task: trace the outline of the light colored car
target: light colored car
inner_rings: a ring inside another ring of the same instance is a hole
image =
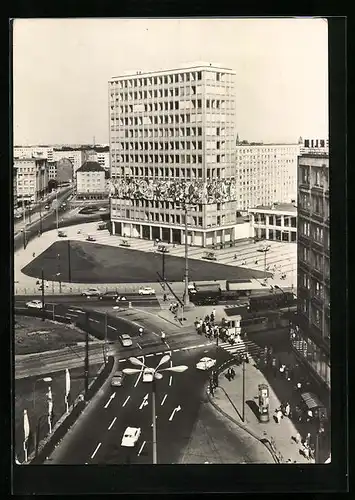
[[[111,386],[114,387],[121,387],[123,382],[124,376],[123,372],[121,371],[117,371],[114,375],[111,380]]]
[[[131,427],[127,427],[125,431],[124,432],[121,443],[121,446],[128,447],[134,447],[136,444],[141,434],[141,428]]]
[[[139,289],[138,294],[141,295],[155,295],[155,290],[153,288],[149,287],[143,287]]]
[[[216,359],[213,359],[208,357],[204,357],[200,359],[200,361],[196,364],[196,368],[200,370],[208,370],[212,368],[216,363]]]
[[[101,212],[106,211],[108,210],[108,208],[102,207],[101,207],[100,206],[99,211],[103,211]]]
[[[89,297],[97,297],[101,296],[101,292],[96,288],[90,288],[88,289],[87,289],[82,292],[82,296]]]
[[[131,338],[130,335],[126,334],[123,334],[119,336],[119,339],[122,344],[124,347],[128,347],[132,346],[133,343]]]
[[[152,382],[154,377],[154,368],[150,368],[148,367],[144,369],[143,374],[143,382]]]
[[[31,308],[42,309],[42,302],[39,300],[33,300],[26,303],[26,307]]]

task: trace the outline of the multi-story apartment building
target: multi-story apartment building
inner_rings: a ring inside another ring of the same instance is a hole
[[[73,166],[74,174],[83,164],[87,159],[87,154],[85,150],[71,150],[70,148],[62,149],[56,149],[55,147],[53,154],[54,161],[58,161],[64,159],[70,160]]]
[[[193,245],[203,246],[235,239],[236,217],[235,160],[235,72],[230,69],[202,65],[180,69],[134,74],[112,78],[109,83],[110,141],[111,169],[111,217],[113,233],[173,242],[184,242],[185,213],[189,214],[187,219],[189,226],[188,242]]]
[[[43,158],[34,158],[24,159],[14,159],[14,166],[17,172],[17,199],[18,203],[23,203],[27,204],[31,202],[35,202],[42,198],[48,190],[48,175],[47,160]]]
[[[251,222],[254,238],[263,239],[287,242],[296,242],[297,238],[297,209],[295,204],[274,204],[270,206],[263,206],[263,205],[247,210],[251,217]]]
[[[105,147],[99,148],[97,146],[96,150],[97,156],[97,160],[96,160],[105,170],[109,172],[110,170],[110,154],[109,147]]]
[[[50,162],[53,162],[53,147],[49,146],[14,146],[14,159],[26,159],[34,157],[39,157],[41,156],[46,159]]]
[[[297,159],[300,149],[300,144],[263,144],[242,142],[237,142],[236,149],[236,169],[235,174],[238,187],[238,197],[237,201],[238,209],[242,211],[246,211],[250,208],[260,205],[269,205],[276,202],[281,203],[290,203],[297,198]]]
[[[330,259],[329,236],[329,156],[326,150],[320,151],[309,149],[299,157],[298,164],[298,305],[298,323],[292,333],[293,347],[298,354],[309,366],[326,387],[330,388],[330,270],[329,263]]]
[[[108,197],[108,193],[107,184],[108,174],[97,162],[87,161],[76,171],[76,189],[78,198],[93,199],[103,199]]]
[[[17,193],[17,165],[14,165],[13,170],[13,207],[16,208],[18,204]]]
[[[48,180],[57,180],[57,162],[53,161],[49,161],[47,162],[48,176]]]

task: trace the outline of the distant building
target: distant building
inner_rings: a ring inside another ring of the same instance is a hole
[[[320,381],[329,389],[331,384],[330,375],[330,258],[329,223],[330,210],[329,203],[329,155],[327,151],[327,141],[319,150],[320,143],[314,143],[314,149],[307,147],[299,158],[298,163],[298,299],[298,321],[293,330],[291,336],[294,350],[309,367]]]
[[[57,181],[59,185],[68,183],[72,183],[74,179],[74,170],[73,163],[67,158],[62,158],[56,162],[57,166]]]
[[[246,211],[250,208],[260,205],[269,205],[276,202],[281,203],[289,203],[297,198],[297,159],[300,149],[300,144],[266,144],[242,142],[238,138],[236,149],[236,154],[235,175],[238,188],[237,199],[237,208],[242,211]]]
[[[287,242],[296,242],[297,238],[297,209],[295,204],[287,204],[275,204],[267,206],[263,206],[263,205],[247,210],[251,217],[251,222],[254,238],[263,239]]]
[[[17,177],[16,181],[17,189],[17,202],[27,204],[31,202],[36,202],[46,194],[48,190],[48,175],[47,160],[43,158],[29,158],[27,159],[23,158],[14,160],[14,166],[17,172]]]
[[[26,159],[34,157],[39,157],[41,156],[51,162],[53,161],[53,146],[14,146],[14,159]]]
[[[13,207],[16,208],[18,204],[17,193],[17,169],[18,169],[17,165],[14,165],[13,172]]]
[[[54,149],[53,155],[55,162],[63,159],[67,159],[73,164],[74,174],[78,169],[87,159],[87,155],[86,151],[82,150],[73,150],[69,148],[64,149]]]
[[[48,180],[57,180],[57,162],[53,161],[47,162],[48,174]]]
[[[76,190],[78,198],[93,199],[103,199],[108,197],[107,183],[109,175],[97,162],[91,161],[86,161],[76,172]]]

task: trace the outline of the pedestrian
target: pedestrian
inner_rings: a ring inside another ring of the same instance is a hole
[[[283,376],[284,376],[285,366],[286,365],[282,364],[279,369],[280,375]]]
[[[230,371],[231,373],[231,378],[234,379],[235,377],[235,369],[234,371],[233,366]]]
[[[163,295],[163,301],[166,302],[167,300],[167,295],[165,292]]]
[[[310,446],[311,436],[312,435],[308,432],[306,436],[305,441],[304,440],[305,445]]]
[[[287,402],[284,408],[284,415],[287,417],[291,416],[290,415],[290,404]]]
[[[210,386],[209,387],[210,393],[213,397],[214,395],[214,388],[211,380],[210,382]]]
[[[32,257],[35,258],[35,252],[33,252]]]
[[[302,386],[301,382],[297,382],[296,387],[296,388],[300,393]]]
[[[306,459],[309,460],[310,458],[309,446],[305,443],[302,449],[302,451]]]
[[[277,409],[276,408],[274,417],[277,424],[278,423],[279,425],[280,421],[281,417],[282,417],[282,413],[280,409]]]
[[[139,333],[139,337],[142,337],[143,333],[143,329],[141,326],[138,331]]]
[[[296,443],[299,444],[301,441],[301,436],[297,431],[295,438],[294,438]]]
[[[255,260],[255,265],[258,265],[258,260]]]
[[[306,421],[309,422],[313,419],[313,414],[312,410],[308,410],[307,413],[307,417]]]

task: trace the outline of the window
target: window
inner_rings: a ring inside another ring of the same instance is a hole
[[[305,288],[309,289],[309,276],[307,274],[303,274],[303,279],[302,283]]]

